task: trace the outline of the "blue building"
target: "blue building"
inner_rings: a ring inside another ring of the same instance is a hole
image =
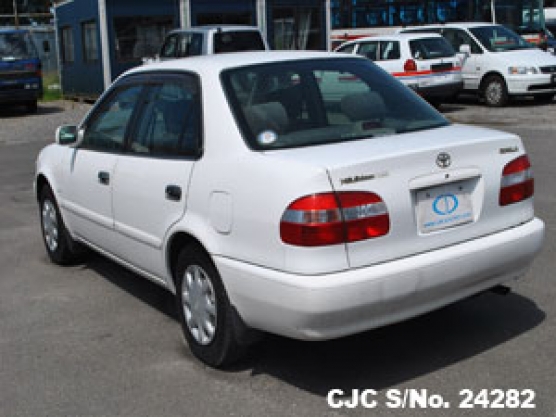
[[[328,18],[331,0],[70,0],[55,5],[55,16],[59,42],[62,86],[64,94],[71,97],[97,97],[119,74],[132,67],[140,64],[143,57],[155,56],[165,34],[173,28],[212,24],[241,24],[258,26],[266,36],[272,49],[328,49]]]

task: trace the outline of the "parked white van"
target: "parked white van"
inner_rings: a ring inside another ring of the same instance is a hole
[[[439,33],[445,37],[455,49],[467,55],[463,68],[464,90],[477,92],[484,98],[487,105],[500,107],[506,104],[511,96],[532,96],[539,102],[551,102],[556,92],[556,57],[546,53],[528,43],[514,32],[504,26],[484,23],[452,23],[441,25],[431,25],[400,29],[403,33],[430,32]]]

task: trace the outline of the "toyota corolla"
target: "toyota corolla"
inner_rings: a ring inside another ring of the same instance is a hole
[[[342,337],[417,316],[523,276],[543,243],[544,224],[533,212],[534,179],[530,161],[520,138],[510,133],[452,124],[419,97],[367,59],[331,53],[255,52],[193,58],[142,66],[120,76],[79,125],[59,127],[55,143],[44,148],[38,158],[35,184],[46,251],[55,264],[71,263],[82,245],[93,249],[174,292],[185,337],[193,354],[215,368],[230,363],[259,335],[267,332],[304,340],[322,340]]]

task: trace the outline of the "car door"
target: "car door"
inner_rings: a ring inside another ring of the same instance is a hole
[[[484,70],[485,62],[484,64],[485,55],[482,49],[474,39],[463,29],[449,28],[444,29],[442,34],[449,42],[458,53],[460,50],[460,46],[465,44],[470,46],[471,54],[463,60],[462,71],[462,75],[464,82],[464,89],[469,90],[478,90],[480,86],[480,81],[485,69]]]
[[[194,75],[183,74],[177,75],[167,75],[157,74],[151,76],[144,97],[142,110],[128,140],[127,152],[120,156],[114,172],[113,191],[113,203],[115,226],[118,242],[117,255],[156,278],[165,276],[165,261],[162,251],[165,237],[170,227],[182,217],[185,212],[189,180],[196,160],[200,157],[201,143],[201,108],[199,79]]]
[[[77,148],[71,149],[65,154],[63,164],[63,185],[60,191],[62,206],[68,217],[67,222],[78,237],[109,252],[113,252],[115,244],[112,205],[112,181],[118,157],[124,147],[126,133],[137,108],[142,88],[140,85],[123,83],[116,87],[101,100],[79,129],[84,138]]]

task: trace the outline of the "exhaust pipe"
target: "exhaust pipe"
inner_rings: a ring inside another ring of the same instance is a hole
[[[491,288],[490,291],[496,294],[505,296],[511,292],[511,288],[508,287],[503,285],[498,285],[496,286]]]

